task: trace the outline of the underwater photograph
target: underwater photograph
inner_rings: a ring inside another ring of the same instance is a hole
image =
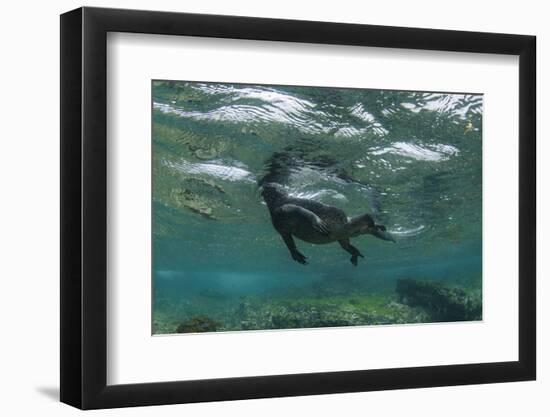
[[[152,334],[170,334],[454,322],[482,320],[482,134],[483,94],[456,92],[439,92],[152,80]]]

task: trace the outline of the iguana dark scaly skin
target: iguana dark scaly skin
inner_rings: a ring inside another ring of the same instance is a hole
[[[351,218],[347,217],[344,211],[338,208],[324,204],[312,200],[290,197],[281,185],[274,183],[264,183],[262,189],[262,195],[269,209],[273,225],[283,239],[293,259],[302,264],[306,264],[306,257],[299,252],[294,241],[294,237],[313,244],[325,244],[337,241],[344,250],[351,254],[350,262],[357,267],[358,257],[364,257],[357,248],[350,243],[350,238],[365,234],[371,234],[381,239],[395,242],[394,238],[386,230],[385,226],[376,224],[368,213]]]

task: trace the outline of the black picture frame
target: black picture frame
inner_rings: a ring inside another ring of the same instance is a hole
[[[536,376],[536,148],[535,142],[536,72],[536,38],[532,36],[287,20],[96,8],[83,7],[61,15],[61,362],[61,401],[79,408],[88,409],[305,395],[534,380]],[[329,44],[515,55],[519,57],[519,293],[519,361],[470,364],[264,376],[118,385],[107,386],[107,304],[107,179],[106,42],[108,32],[121,32]]]

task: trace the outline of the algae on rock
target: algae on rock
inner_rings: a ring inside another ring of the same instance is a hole
[[[454,288],[446,286],[438,282],[422,281],[411,279],[399,279],[396,284],[396,290],[400,302],[410,306],[423,308],[429,315],[433,321],[456,321],[477,320],[481,320],[482,308],[480,294],[476,294],[475,292],[469,293],[460,288]]]
[[[199,315],[190,318],[179,325],[176,329],[176,333],[193,333],[210,332],[220,330],[222,324],[216,321],[205,315]]]

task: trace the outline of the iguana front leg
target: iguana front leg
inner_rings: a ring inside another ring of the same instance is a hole
[[[358,260],[358,256],[362,257],[363,258],[364,257],[357,248],[350,243],[349,239],[343,239],[339,241],[340,246],[353,256],[350,259],[351,263],[355,266],[357,266]]]
[[[294,240],[291,234],[289,233],[280,233],[293,259],[298,262],[302,264],[307,264],[306,257],[301,253],[297,250]]]

